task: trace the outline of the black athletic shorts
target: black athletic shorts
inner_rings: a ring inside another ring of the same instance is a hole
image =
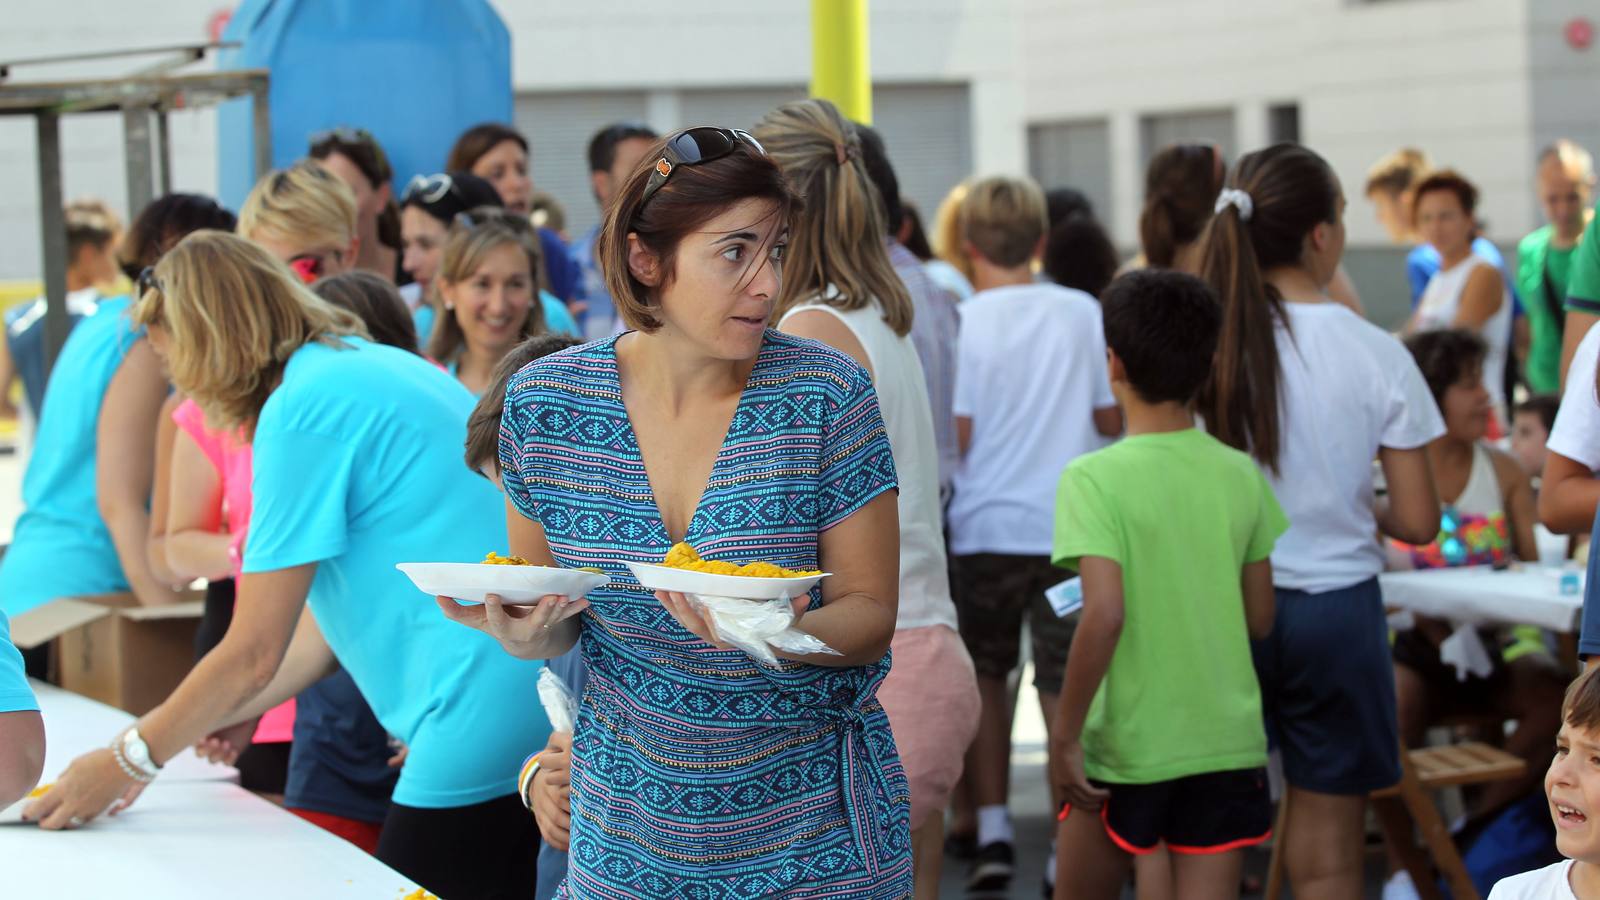
[[[1138,855],[1153,853],[1162,842],[1172,853],[1197,855],[1221,853],[1261,844],[1271,837],[1272,812],[1265,768],[1208,773],[1149,784],[1094,784],[1111,792],[1099,812],[1110,840],[1127,853]],[[1065,804],[1059,818],[1064,821],[1072,810]]]

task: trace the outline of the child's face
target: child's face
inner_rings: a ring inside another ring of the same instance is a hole
[[[1556,832],[1557,849],[1563,856],[1588,862],[1600,862],[1600,732],[1579,728],[1564,722],[1557,736],[1557,751],[1545,778],[1545,790]]]
[[[1514,415],[1511,443],[1512,453],[1525,472],[1531,476],[1537,476],[1542,472],[1547,454],[1546,447],[1549,436],[1542,419],[1537,413],[1524,412]]]
[[[1457,383],[1447,388],[1439,403],[1450,436],[1455,439],[1470,442],[1481,440],[1487,432],[1492,401],[1482,382],[1481,367],[1474,367],[1465,372]]]

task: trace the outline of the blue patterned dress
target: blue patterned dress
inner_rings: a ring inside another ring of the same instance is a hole
[[[890,660],[848,669],[791,663],[765,668],[738,650],[717,650],[682,628],[624,566],[625,561],[660,562],[670,547],[622,400],[613,337],[544,358],[519,372],[509,385],[499,444],[506,492],[520,512],[541,523],[559,565],[603,567],[613,580],[593,595],[582,620],[582,650],[590,673],[573,742],[572,822],[568,880],[557,897],[629,900],[785,898],[901,898],[911,896],[908,786],[877,693]],[[814,342],[768,332],[685,538],[708,559],[765,560],[800,569],[818,566],[818,536],[897,484],[892,457],[870,378],[851,358]]]

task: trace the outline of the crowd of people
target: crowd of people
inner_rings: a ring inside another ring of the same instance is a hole
[[[1463,678],[1440,654],[1453,626],[1424,618],[1393,632],[1377,576],[1385,570],[1538,563],[1554,537],[1600,530],[1599,268],[1590,155],[1566,140],[1541,154],[1536,191],[1548,221],[1505,260],[1484,235],[1472,182],[1409,148],[1377,162],[1363,192],[1406,257],[1413,312],[1397,336],[1369,322],[1344,266],[1346,187],[1312,148],[1282,143],[1227,161],[1214,145],[1173,145],[1151,158],[1135,258],[1124,262],[1083,193],[1007,175],[960,183],[928,220],[901,194],[885,140],[820,99],[777,107],[748,131],[705,125],[662,136],[638,122],[602,128],[587,149],[599,225],[569,244],[559,205],[530,182],[527,139],[491,122],[462,133],[441,169],[399,182],[376,139],[348,126],[310,136],[305,159],[263,177],[236,214],[197,194],[162,196],[123,226],[102,204],[68,207],[72,332],[45,383],[41,303],[7,315],[0,388],[20,380],[36,426],[14,540],[0,561],[0,623],[57,598],[125,592],[154,607],[203,580],[206,600],[191,672],[165,702],[59,775],[23,812],[46,829],[75,829],[128,807],[174,755],[190,750],[238,766],[241,782],[447,898],[936,897],[947,854],[969,861],[968,890],[985,893],[1038,877],[1047,897],[1118,897],[1132,877],[1141,897],[1238,897],[1247,851],[1270,840],[1278,801],[1281,850],[1295,897],[1362,896],[1367,795],[1400,779],[1400,753],[1458,712],[1492,716],[1528,774],[1467,795],[1467,829],[1548,788],[1573,889],[1600,876],[1600,839],[1585,831],[1600,739],[1600,684],[1578,674],[1539,628],[1480,629],[1491,667]],[[697,596],[644,589],[627,564],[659,562],[679,542],[708,558],[832,573],[793,605],[793,626],[830,647],[762,663],[728,643]],[[609,581],[585,597],[545,596],[530,606],[420,601],[397,562],[477,560],[498,549],[538,565],[602,570]],[[1008,801],[1016,677],[1028,663],[1049,738],[1048,796],[1060,820],[1045,870],[1019,873]],[[48,675],[50,648],[0,654],[0,806],[38,781],[43,733],[22,673]],[[581,697],[572,731],[553,731],[535,685],[548,668]],[[1600,605],[1588,604],[1579,652],[1600,652]],[[1538,897],[1547,872],[1506,884],[1504,897]],[[1082,608],[1064,615],[1046,595],[1068,587]],[[1281,791],[1267,772],[1269,747],[1281,758]]]

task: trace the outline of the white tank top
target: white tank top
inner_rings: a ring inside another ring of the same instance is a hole
[[[1488,517],[1504,513],[1503,497],[1492,457],[1488,449],[1480,444],[1474,447],[1474,458],[1468,480],[1460,495],[1448,504],[1465,515]]]
[[[939,494],[938,462],[930,403],[921,364],[909,336],[899,336],[884,322],[881,307],[877,302],[858,310],[840,310],[812,299],[790,309],[778,327],[800,310],[823,310],[842,321],[866,351],[899,482],[898,503],[900,539],[900,567],[897,630],[939,625],[958,626],[949,586]]]
[[[1462,294],[1470,275],[1479,267],[1491,264],[1475,254],[1449,269],[1440,269],[1428,282],[1418,305],[1418,325],[1425,330],[1452,328],[1456,319]],[[1503,290],[1502,301],[1498,310],[1490,316],[1479,331],[1488,348],[1483,367],[1484,385],[1493,401],[1498,420],[1502,426],[1509,422],[1504,398],[1504,376],[1511,334],[1512,300],[1508,288]]]

